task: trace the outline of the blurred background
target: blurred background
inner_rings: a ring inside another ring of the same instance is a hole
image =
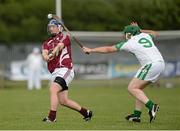
[[[179,84],[180,68],[180,57],[179,53],[180,47],[180,0],[102,0],[0,0],[0,75],[1,87],[6,87],[10,83],[17,81],[26,81],[28,71],[25,62],[29,53],[31,53],[34,47],[41,49],[42,42],[48,37],[47,30],[47,25],[48,21],[47,16],[48,13],[56,14],[61,17],[67,27],[85,46],[94,47],[105,45],[112,45],[121,40],[123,27],[127,25],[132,21],[137,21],[139,25],[142,29],[150,29],[159,31],[160,36],[155,39],[156,44],[163,56],[166,62],[166,69],[163,75],[165,87],[169,88]],[[84,54],[78,46],[77,46],[72,39],[72,46],[74,66],[76,75],[75,79],[79,80],[83,79],[102,80],[110,79],[111,80],[119,78],[126,79],[131,78],[136,72],[139,67],[136,59],[130,54],[124,52],[107,55],[92,54],[88,55]],[[46,81],[51,77],[46,68],[46,64],[44,62],[41,72],[41,78]]]

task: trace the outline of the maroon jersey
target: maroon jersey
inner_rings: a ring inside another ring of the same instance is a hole
[[[64,43],[64,48],[60,51],[59,52],[58,56],[54,56],[56,57],[47,63],[48,65],[48,69],[50,72],[51,73],[57,68],[65,67],[71,69],[73,66],[72,62],[71,49],[71,44],[69,36],[65,34],[61,33],[62,34],[59,34],[54,37],[49,38],[49,39],[44,42],[43,43],[42,49],[44,50],[48,50],[48,52],[52,51],[57,45],[59,43]]]

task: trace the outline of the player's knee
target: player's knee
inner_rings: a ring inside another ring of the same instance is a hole
[[[60,104],[60,105],[64,106],[68,105],[68,99],[62,98],[59,100]]]
[[[54,81],[55,82],[61,86],[62,87],[61,91],[68,90],[68,87],[65,80],[61,77],[56,77]]]
[[[59,89],[59,87],[52,85],[49,90],[51,94],[55,94],[54,95],[58,93]]]
[[[133,84],[135,85],[129,85],[128,88],[128,92],[132,93],[137,87],[138,89],[137,85]]]
[[[129,93],[130,91],[131,93],[131,87],[129,85],[127,89]]]

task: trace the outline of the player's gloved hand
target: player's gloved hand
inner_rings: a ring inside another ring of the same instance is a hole
[[[48,53],[48,54],[45,58],[47,62],[52,61],[50,60],[54,59],[55,53],[54,55],[53,50],[50,50]]]
[[[44,58],[45,61],[49,62],[49,56],[47,55],[45,55]]]
[[[131,21],[131,25],[138,26],[137,22],[133,21],[132,23]]]
[[[91,53],[91,49],[87,47],[83,47],[82,49],[84,53],[89,54]]]
[[[130,23],[132,24],[130,25],[139,26],[137,23],[137,22],[134,21]],[[140,28],[140,32],[144,32],[141,30]]]
[[[47,56],[49,57],[48,61],[52,60],[53,58],[54,60],[54,54],[52,52]]]
[[[44,55],[44,60],[48,62],[52,60],[53,58],[54,60],[54,55],[52,53],[48,53],[50,54]]]

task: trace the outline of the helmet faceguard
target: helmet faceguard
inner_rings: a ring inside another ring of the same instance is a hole
[[[129,25],[127,27],[126,25],[123,31],[126,37],[126,39],[130,39],[132,35],[133,36],[140,34],[140,30],[139,26]]]
[[[51,19],[48,24],[47,29],[48,33],[53,36],[58,34],[59,33],[63,32],[63,28],[61,24],[61,23],[54,19]],[[54,33],[51,32],[49,28],[52,26],[57,27],[58,28],[58,32]]]

